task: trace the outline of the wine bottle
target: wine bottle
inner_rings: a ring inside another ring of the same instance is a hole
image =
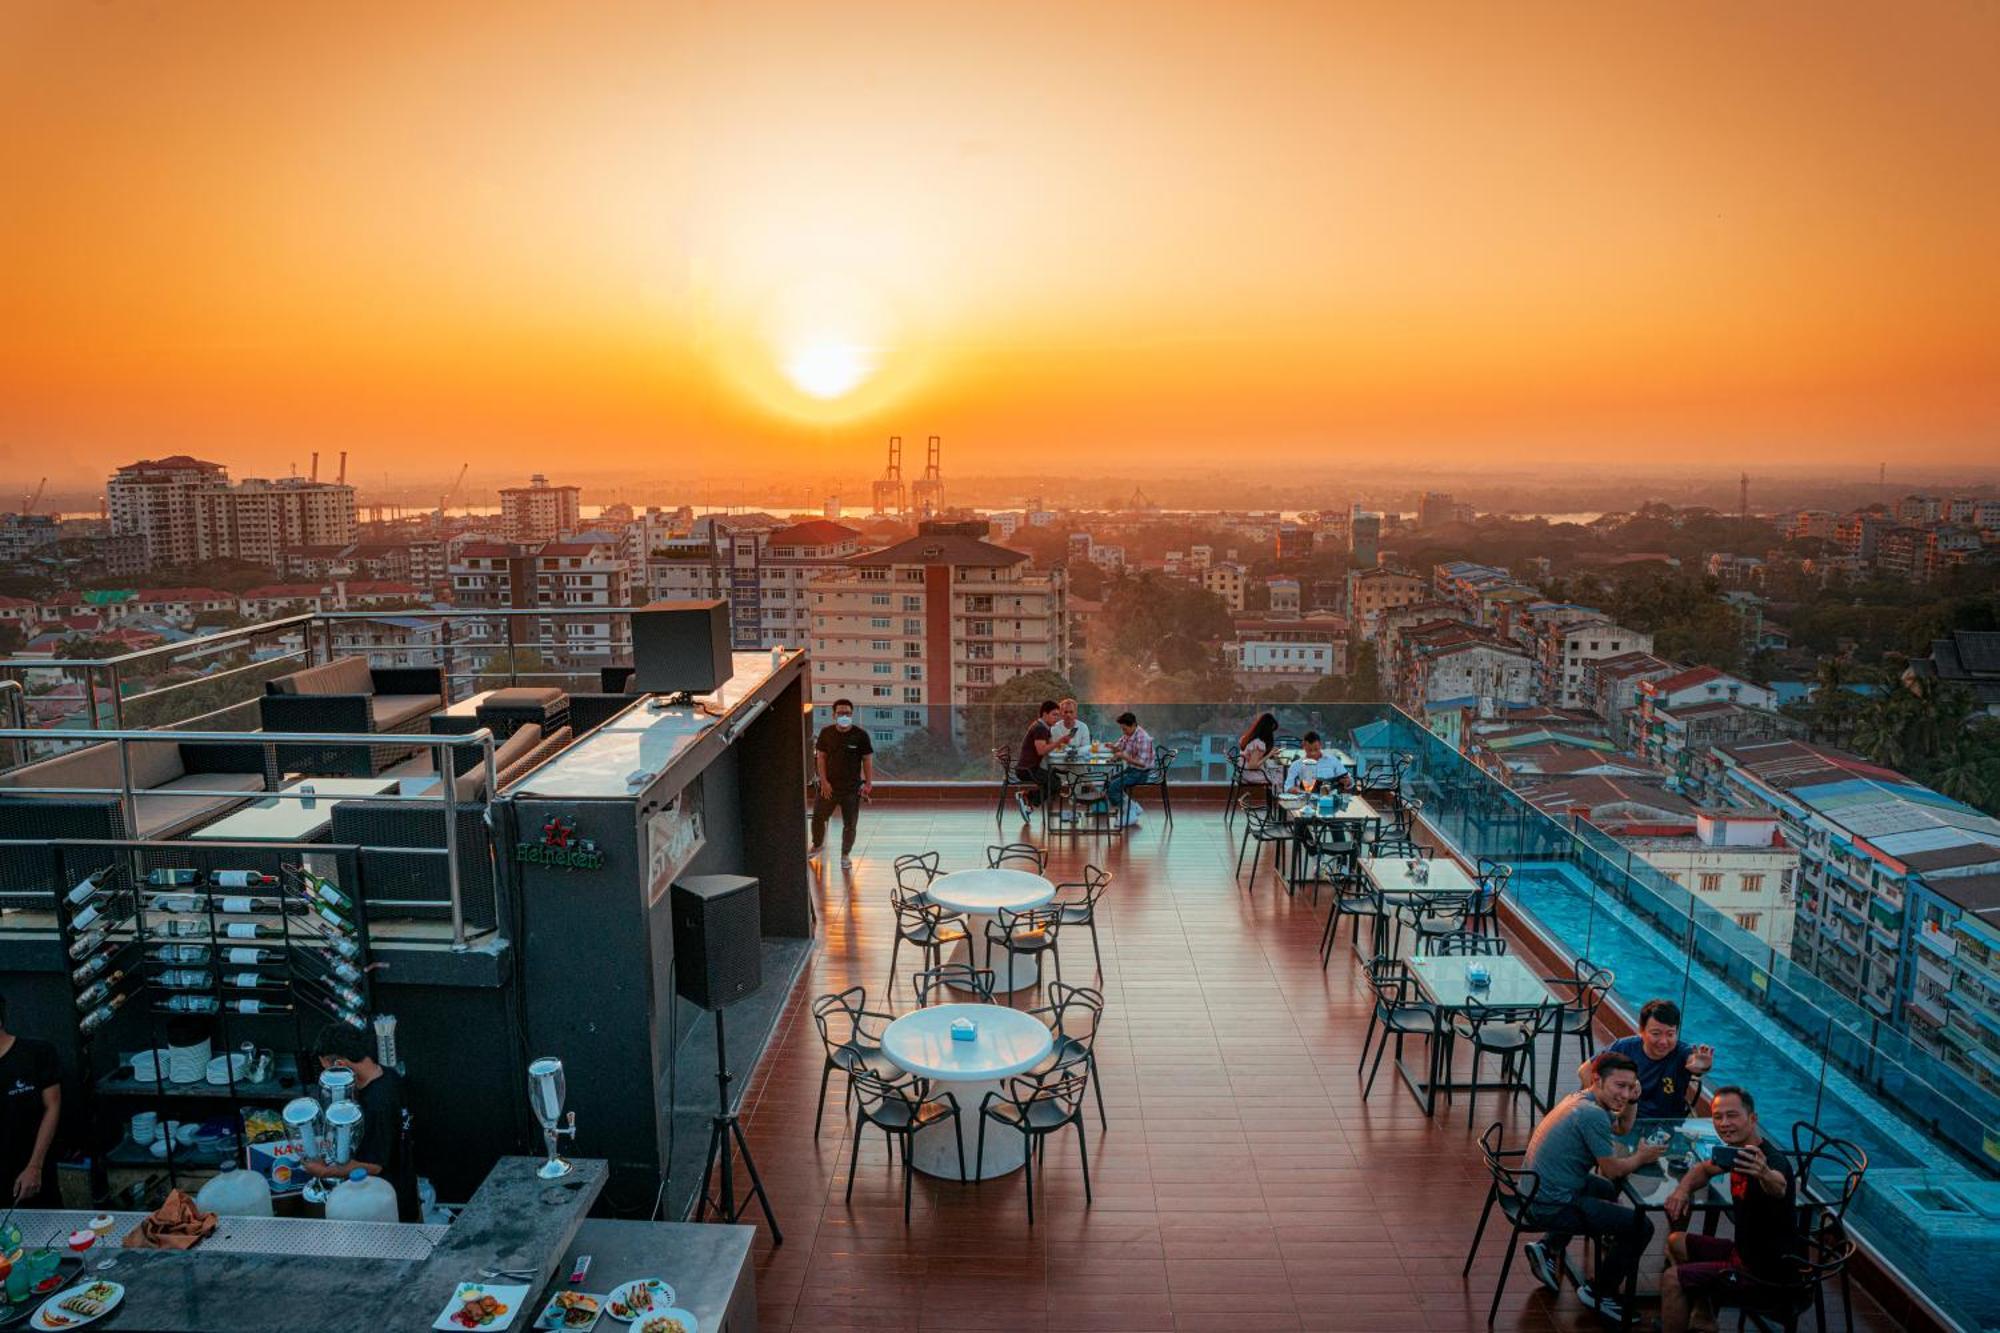
[[[205,964],[210,961],[211,951],[208,945],[186,944],[161,945],[151,952],[150,957],[157,961],[180,964]]]
[[[215,886],[225,888],[240,888],[274,886],[280,882],[276,876],[252,871],[224,870],[213,872],[211,879]]]
[[[72,959],[81,959],[93,951],[108,938],[108,929],[99,928],[81,935],[72,942],[69,952]]]
[[[352,899],[324,878],[307,872],[304,877],[303,893],[309,900],[321,903],[337,910],[351,910]]]
[[[237,915],[257,913],[281,913],[286,905],[279,899],[234,895],[224,896],[214,900],[216,910],[226,914]]]
[[[164,913],[191,913],[205,910],[206,904],[205,899],[198,895],[182,893],[153,895],[150,905],[153,910]]]
[[[206,969],[170,969],[159,974],[156,980],[158,985],[165,989],[188,990],[199,990],[211,988],[213,984],[213,973]]]
[[[101,891],[102,885],[97,874],[84,877],[67,895],[67,902],[73,907],[80,905]]]
[[[79,908],[72,918],[71,924],[72,930],[85,930],[101,918],[102,912],[99,903],[92,901]]]
[[[156,1011],[179,1013],[215,1013],[219,1003],[215,996],[200,994],[180,994],[168,997],[154,1005]]]
[[[225,937],[234,940],[280,938],[283,932],[275,928],[254,922],[231,922],[222,927]]]
[[[111,996],[103,1003],[79,1020],[78,1029],[80,1035],[89,1035],[104,1025],[125,1002],[129,997],[129,993],[119,993]]]
[[[223,1007],[233,1012],[249,1015],[273,1013],[291,1013],[294,1007],[288,1003],[280,1003],[252,998],[231,998],[223,1000]]]
[[[78,1009],[88,1010],[109,996],[112,990],[125,975],[124,970],[119,970],[93,983],[77,993],[75,1002]]]
[[[235,989],[259,989],[272,986],[283,986],[282,979],[251,971],[226,974],[223,979],[223,984],[227,987]]]
[[[326,923],[343,934],[352,934],[354,930],[353,923],[325,904],[315,902],[310,905],[313,913]]]
[[[252,966],[264,964],[273,964],[281,960],[278,951],[251,947],[231,947],[225,950],[224,959],[230,964],[236,966]]]
[[[157,869],[148,873],[145,879],[147,885],[155,887],[188,887],[200,884],[202,880],[202,872],[194,869]]]
[[[157,928],[160,934],[173,938],[206,938],[210,935],[209,924],[203,920],[170,920],[158,923]]]
[[[118,953],[117,948],[103,950],[72,971],[72,982],[79,987],[104,971],[113,957]]]

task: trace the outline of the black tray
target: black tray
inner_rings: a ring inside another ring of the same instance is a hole
[[[0,1328],[9,1328],[23,1323],[52,1296],[72,1286],[85,1270],[87,1261],[85,1257],[66,1253],[59,1262],[56,1284],[39,1293],[30,1292],[18,1306],[5,1301],[4,1288],[0,1286]]]

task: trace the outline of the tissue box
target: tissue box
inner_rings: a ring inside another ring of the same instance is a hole
[[[1474,988],[1481,989],[1490,984],[1491,976],[1489,970],[1482,965],[1468,968],[1466,976],[1468,984]]]
[[[970,1042],[977,1038],[977,1025],[973,1020],[966,1018],[961,1018],[953,1021],[951,1025],[951,1036],[953,1040]]]

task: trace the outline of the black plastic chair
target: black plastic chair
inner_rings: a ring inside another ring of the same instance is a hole
[[[928,1081],[920,1079],[887,1079],[868,1072],[857,1072],[849,1078],[858,1108],[845,1198],[851,1202],[862,1129],[871,1125],[883,1132],[890,1142],[893,1161],[896,1141],[901,1138],[904,1213],[906,1226],[910,1223],[913,1172],[912,1141],[916,1133],[935,1124],[949,1124],[957,1148],[961,1182],[969,1180],[958,1123],[961,1109],[952,1092],[930,1093]]]
[[[1495,1122],[1482,1135],[1478,1143],[1490,1180],[1489,1191],[1461,1274],[1468,1277],[1492,1212],[1497,1205],[1510,1227],[1506,1253],[1496,1283],[1487,1321],[1490,1328],[1496,1321],[1498,1307],[1523,1235],[1544,1234],[1548,1228],[1534,1221],[1536,1198],[1541,1183],[1538,1173],[1521,1168],[1525,1149],[1503,1149],[1503,1123]],[[1562,1280],[1558,1265],[1558,1284]]]
[[[996,829],[1004,824],[1011,797],[1018,793],[1034,793],[1036,801],[1040,800],[1042,789],[1038,782],[1019,777],[1014,765],[1014,754],[1005,748],[996,748],[993,752],[999,772],[1000,783],[996,805]]]
[[[1815,1207],[1823,1211],[1834,1227],[1844,1226],[1845,1213],[1863,1184],[1868,1167],[1867,1152],[1855,1142],[1828,1135],[1812,1122],[1798,1121],[1792,1128],[1793,1159],[1801,1206],[1802,1231],[1812,1231],[1805,1225]],[[1852,1333],[1851,1281],[1843,1261],[1839,1271],[1846,1328]],[[1818,1323],[1824,1328],[1823,1308]]]
[[[972,992],[975,1002],[993,1003],[995,999],[994,974],[991,970],[975,968],[968,962],[947,962],[912,973],[912,985],[917,1008],[929,1007],[933,993],[940,996],[940,1002],[955,1002],[946,988]]]
[[[1508,952],[1505,938],[1462,931],[1453,933],[1430,935],[1419,939],[1419,950],[1421,955],[1439,957],[1462,956],[1500,956]]]
[[[1225,758],[1229,768],[1229,783],[1225,795],[1225,825],[1235,818],[1237,798],[1251,785],[1247,782],[1240,746],[1232,742],[1226,747]]]
[[[1170,773],[1172,765],[1178,760],[1180,753],[1178,747],[1156,748],[1153,764],[1147,768],[1145,776],[1126,789],[1128,801],[1132,791],[1144,788],[1155,788],[1158,792],[1164,819],[1167,824],[1173,823],[1170,792]]]
[[[1498,933],[1497,904],[1506,891],[1514,872],[1512,864],[1481,856],[1476,862],[1474,879],[1479,888],[1470,905],[1469,917],[1471,928],[1487,933]]]
[[[1015,957],[1026,956],[1036,958],[1038,978],[1041,958],[1045,954],[1054,959],[1055,980],[1059,982],[1062,976],[1058,943],[1063,911],[1059,906],[1048,906],[1016,913],[1002,907],[985,926],[983,966],[991,970],[996,945],[1007,956],[1010,964]]]
[[[1113,877],[1111,873],[1095,866],[1086,865],[1083,880],[1057,884],[1057,896],[1052,905],[1060,909],[1062,926],[1067,927],[1083,927],[1091,934],[1097,976],[1104,974],[1095,920],[1096,905]]]
[[[1526,1091],[1531,1099],[1535,1098],[1536,1039],[1551,1029],[1560,1006],[1550,1004],[1489,1006],[1473,999],[1453,1017],[1443,1063],[1448,1074],[1452,1061],[1452,1046],[1461,1039],[1471,1047],[1471,1068],[1468,1086],[1468,1130],[1474,1123],[1480,1079],[1481,1057],[1494,1054],[1501,1058],[1500,1080],[1518,1091]]]
[[[1055,774],[1062,818],[1049,823],[1049,831],[1076,835],[1087,831],[1106,832],[1115,826],[1122,813],[1112,808],[1108,798],[1105,775],[1085,770],[1060,770]]]
[[[1321,884],[1338,887],[1360,880],[1359,857],[1370,836],[1370,821],[1363,819],[1310,820],[1299,827],[1299,851],[1304,880],[1312,885],[1312,905],[1316,906]]]
[[[1254,845],[1256,849],[1251,861],[1248,891],[1253,892],[1259,864],[1265,847],[1272,847],[1275,866],[1294,840],[1294,831],[1289,820],[1266,809],[1265,798],[1258,793],[1244,792],[1238,799],[1238,807],[1245,820],[1236,865],[1236,876],[1241,879],[1245,854]]]
[[[1563,1037],[1576,1036],[1580,1063],[1593,1057],[1597,1049],[1595,1026],[1598,1013],[1615,983],[1615,973],[1583,959],[1577,959],[1570,975],[1543,977],[1543,981],[1562,1003],[1554,1029],[1556,1038],[1551,1059],[1560,1062]]]
[[[1039,874],[1045,872],[1047,860],[1047,851],[1028,843],[1011,843],[1006,845],[990,846],[986,849],[988,868],[1032,869],[1033,873]]]
[[[889,972],[889,989],[893,995],[897,959],[902,942],[910,942],[922,952],[924,968],[936,968],[940,964],[944,947],[969,939],[969,926],[965,916],[913,896],[897,896],[891,900],[897,920],[896,938],[893,944]]]
[[[1028,1221],[1034,1222],[1034,1180],[1037,1150],[1053,1134],[1065,1127],[1075,1127],[1087,1204],[1092,1200],[1082,1109],[1088,1076],[1072,1067],[1070,1071],[1044,1079],[1021,1075],[1008,1080],[1001,1090],[988,1092],[981,1103],[977,1155],[982,1164],[987,1121],[992,1121],[1020,1131],[1029,1158],[1025,1169]]]
[[[1406,1038],[1420,1036],[1427,1041],[1427,1060],[1435,1065],[1442,1033],[1442,1013],[1435,1005],[1417,998],[1421,992],[1405,961],[1398,959],[1375,959],[1367,965],[1368,982],[1375,995],[1356,1076],[1367,1066],[1370,1047],[1379,1031],[1381,1040],[1364,1086],[1364,1099],[1369,1095],[1383,1059],[1393,1040],[1397,1061],[1401,1061]],[[1426,1097],[1426,1115],[1431,1113],[1436,1079]]]
[[[1852,1330],[1850,1265],[1858,1246],[1846,1236],[1842,1224],[1822,1209],[1822,1224],[1806,1234],[1805,1253],[1788,1280],[1768,1281],[1744,1277],[1711,1288],[1708,1294],[1715,1309],[1736,1308],[1739,1333],[1753,1317],[1761,1329],[1775,1324],[1786,1333],[1796,1333],[1806,1312],[1812,1310],[1819,1333],[1827,1329],[1824,1294],[1828,1281],[1837,1279],[1842,1287],[1846,1329]]]
[[[897,886],[906,893],[917,893],[927,888],[941,873],[941,854],[935,851],[920,853],[907,854],[896,857],[891,865]]]
[[[820,1132],[831,1073],[838,1071],[850,1076],[850,1090],[843,1093],[843,1107],[851,1093],[851,1078],[857,1070],[876,1074],[893,1073],[896,1067],[881,1052],[881,1032],[896,1016],[867,1010],[865,987],[856,984],[841,992],[821,995],[812,1002],[811,1013],[826,1054],[815,1120],[815,1138]]]
[[[1339,926],[1343,919],[1354,919],[1352,935],[1355,949],[1359,949],[1362,920],[1372,921],[1373,945],[1372,952],[1380,953],[1381,926],[1384,910],[1381,896],[1364,877],[1356,877],[1353,881],[1336,885],[1330,898],[1329,913],[1323,933],[1320,949],[1323,971],[1328,967],[1336,945]]]
[[[1102,993],[1092,988],[1069,986],[1058,981],[1046,988],[1050,1003],[1029,1012],[1050,1028],[1053,1039],[1052,1053],[1031,1073],[1043,1078],[1074,1065],[1080,1065],[1088,1072],[1100,1114],[1100,1122],[1108,1131],[1108,1123],[1094,1051],[1094,1040],[1102,1020],[1105,1003]]]

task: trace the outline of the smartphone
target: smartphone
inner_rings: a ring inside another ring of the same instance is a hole
[[[1711,1150],[1711,1162],[1720,1169],[1732,1171],[1736,1168],[1738,1156],[1738,1149],[1732,1146],[1724,1145],[1719,1145]]]

